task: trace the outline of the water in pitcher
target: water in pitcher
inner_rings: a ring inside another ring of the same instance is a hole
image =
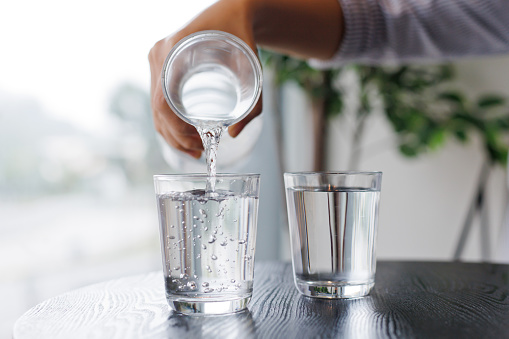
[[[241,116],[244,112],[238,109],[239,105],[239,94],[240,86],[237,77],[229,70],[219,65],[209,64],[211,65],[202,65],[196,69],[184,84],[182,90],[182,101],[188,118],[197,129],[202,140],[205,152],[205,158],[207,165],[207,173],[210,178],[207,191],[214,192],[215,175],[216,171],[217,153],[221,137],[228,126]]]
[[[378,213],[379,190],[356,188],[326,187],[320,188],[298,187],[287,188],[289,216],[293,216],[290,222],[294,226],[291,233],[293,246],[293,260],[297,285],[301,282],[309,286],[329,286],[333,280],[335,285],[347,284],[352,285],[368,285],[373,284],[376,264],[373,253],[375,249],[376,224]]]

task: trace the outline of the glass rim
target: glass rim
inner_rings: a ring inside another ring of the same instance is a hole
[[[153,175],[154,180],[164,180],[166,179],[171,180],[180,179],[178,178],[185,179],[207,179],[211,177],[206,173],[189,173],[187,174],[161,174]],[[228,178],[226,179],[239,178],[260,178],[260,174],[256,173],[236,174],[238,173],[219,173],[215,175],[215,179],[221,179]]]
[[[381,171],[356,171],[350,170],[352,171],[325,171],[321,172],[313,171],[288,172],[284,172],[284,176],[311,176],[332,175],[380,175],[384,173]]]
[[[191,34],[178,41],[172,48],[168,54],[163,64],[161,75],[162,88],[163,94],[167,103],[174,113],[187,123],[194,125],[192,121],[178,110],[168,92],[165,79],[168,71],[168,67],[170,63],[175,57],[178,52],[197,39],[206,40],[220,39],[227,40],[241,50],[247,55],[255,73],[255,78],[259,86],[256,86],[256,91],[252,97],[252,101],[244,114],[231,122],[230,126],[244,119],[254,108],[261,95],[263,84],[263,75],[262,66],[260,61],[255,53],[248,44],[238,37],[230,33],[217,30],[203,30]]]

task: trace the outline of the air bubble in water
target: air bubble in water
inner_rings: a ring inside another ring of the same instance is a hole
[[[190,281],[187,283],[187,287],[191,290],[196,290],[197,287],[195,282],[194,281]]]

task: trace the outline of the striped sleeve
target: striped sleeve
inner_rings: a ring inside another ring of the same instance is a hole
[[[345,24],[345,30],[343,40],[339,49],[331,59],[326,61],[311,60],[312,65],[320,67],[328,67],[352,62],[369,64],[398,63],[421,61],[442,61],[472,56],[509,53],[509,0],[338,0],[343,8]]]

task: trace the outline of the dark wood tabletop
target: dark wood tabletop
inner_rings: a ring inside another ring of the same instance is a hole
[[[185,316],[171,313],[165,301],[162,273],[158,272],[118,279],[78,289],[48,300],[32,308],[16,322],[13,332],[14,339],[37,338],[233,338],[471,338],[509,338],[509,265],[472,263],[425,262],[402,262],[378,261],[375,288],[368,297],[348,300],[324,300],[301,296],[294,287],[291,264],[275,262],[256,262],[253,299],[247,311],[225,316]]]

